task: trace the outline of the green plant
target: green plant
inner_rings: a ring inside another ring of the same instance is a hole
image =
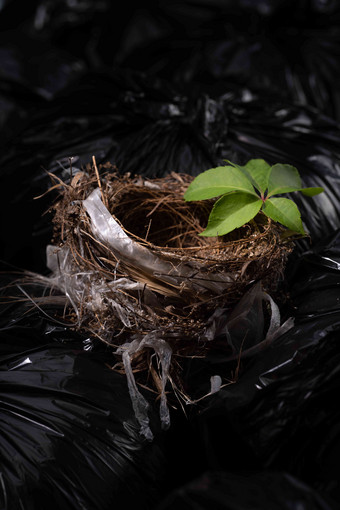
[[[224,235],[252,220],[260,210],[270,218],[286,227],[294,233],[305,234],[298,208],[294,202],[287,198],[274,196],[286,193],[300,191],[304,194],[311,197],[324,191],[322,187],[315,187],[303,188],[300,176],[296,168],[287,164],[276,164],[272,166],[262,159],[252,159],[243,167],[228,161],[229,165],[213,168],[200,174],[192,181],[184,195],[185,201],[195,201],[215,198],[221,196],[215,203],[210,214],[207,227],[200,235],[205,236],[213,236]]]

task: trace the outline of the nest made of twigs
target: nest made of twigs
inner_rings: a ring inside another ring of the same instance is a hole
[[[223,237],[209,238],[199,236],[206,225],[213,201],[187,202],[183,201],[183,194],[193,178],[187,175],[173,173],[167,177],[156,179],[144,179],[139,176],[121,175],[108,163],[99,168],[106,171],[100,182],[102,200],[126,233],[138,244],[175,265],[188,262],[197,263],[212,280],[216,274],[232,276],[232,281],[224,295],[199,297],[186,292],[181,288],[167,288],[159,276],[159,288],[157,288],[157,276],[153,276],[153,282],[143,281],[143,275],[135,273],[123,257],[118,260],[115,254],[92,236],[90,221],[81,204],[98,184],[98,177],[90,167],[74,176],[70,184],[60,183],[60,197],[53,205],[54,215],[54,235],[52,243],[57,246],[69,246],[76,268],[86,271],[92,271],[105,280],[127,277],[144,282],[146,287],[155,287],[158,294],[169,300],[169,306],[161,312],[161,317],[166,316],[170,306],[177,308],[179,313],[185,308],[185,319],[199,309],[199,316],[217,307],[233,305],[242,295],[246,287],[252,282],[261,280],[265,291],[274,292],[282,276],[287,257],[292,249],[292,243],[282,240],[283,229],[260,213],[253,221]]]
[[[185,202],[182,195],[193,178],[189,175],[173,173],[163,178],[148,179],[128,174],[121,175],[110,163],[99,167],[101,178],[95,163],[72,176],[69,185],[55,178],[54,188],[59,188],[58,198],[51,208],[53,214],[54,234],[50,251],[58,260],[54,262],[52,284],[65,293],[73,309],[69,317],[75,328],[88,332],[115,347],[122,345],[128,338],[143,337],[153,331],[170,344],[173,354],[170,374],[174,380],[178,378],[178,358],[204,356],[214,343],[204,343],[207,322],[217,308],[229,309],[239,300],[251,283],[262,280],[264,290],[274,292],[282,276],[287,258],[292,249],[292,243],[283,240],[282,234],[284,230],[261,213],[251,222],[227,235],[219,238],[200,237],[199,233],[205,228],[213,201]],[[112,245],[95,233],[93,222],[84,204],[95,188],[100,194],[101,203],[131,241],[135,258]],[[135,372],[144,372],[150,375],[154,370],[150,361],[150,350],[146,348],[133,355],[133,368]],[[152,378],[157,391],[157,377],[153,374]]]

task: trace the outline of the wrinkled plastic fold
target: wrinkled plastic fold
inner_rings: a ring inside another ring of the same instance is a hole
[[[129,342],[122,345],[116,350],[116,354],[121,354],[123,359],[124,367],[127,378],[129,391],[135,415],[141,427],[141,433],[146,439],[151,440],[154,438],[150,427],[148,415],[149,405],[137,387],[131,366],[131,356],[146,347],[152,348],[158,356],[162,369],[161,386],[160,417],[162,428],[167,429],[170,424],[170,416],[165,393],[165,388],[168,381],[172,350],[168,343],[164,339],[160,338],[156,331],[148,334],[141,338],[136,338]]]
[[[101,199],[101,193],[99,188],[96,188],[83,203],[85,209],[90,216],[92,233],[98,240],[110,248],[118,260],[122,260],[134,267],[137,272],[146,273],[154,276],[171,285],[181,286],[184,292],[187,288],[202,291],[208,290],[217,294],[226,290],[235,279],[231,274],[214,275],[214,281],[200,269],[200,264],[193,262],[179,262],[177,266],[171,261],[166,260],[163,256],[158,256],[144,246],[132,240],[124,231],[106,208]]]

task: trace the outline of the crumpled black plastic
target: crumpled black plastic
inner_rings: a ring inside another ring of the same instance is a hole
[[[338,361],[336,336],[339,331],[337,233],[339,226],[339,126],[333,119],[339,119],[339,7],[335,1],[231,0],[224,2],[154,2],[148,10],[125,3],[127,11],[117,17],[115,4],[107,0],[78,2],[39,0],[19,5],[18,0],[7,0],[0,5],[0,54],[3,63],[0,72],[1,139],[0,166],[3,193],[0,203],[3,248],[0,257],[22,268],[45,272],[44,250],[52,235],[48,216],[43,216],[54,195],[33,202],[33,197],[45,192],[49,182],[42,166],[65,179],[69,178],[69,156],[77,168],[95,156],[98,163],[111,160],[120,170],[158,176],[173,170],[196,174],[228,158],[241,163],[253,157],[263,157],[271,163],[286,162],[297,166],[306,185],[325,186],[326,193],[313,199],[296,198],[314,243],[332,233],[332,242],[316,250],[308,241],[299,242],[287,274],[294,304],[285,313],[295,315],[296,326],[259,355],[244,361],[238,382],[222,389],[209,403],[203,401],[189,413],[189,421],[174,418],[166,450],[140,443],[124,380],[102,367],[108,356],[101,351],[83,352],[87,344],[77,343],[70,332],[67,343],[59,343],[64,333],[42,321],[40,326],[27,315],[2,333],[3,362],[35,360],[3,374],[7,381],[3,398],[13,426],[8,432],[9,444],[23,448],[4,464],[3,507],[12,508],[19,501],[27,508],[38,508],[40,494],[46,506],[53,508],[50,493],[53,487],[57,506],[65,508],[139,504],[140,508],[156,500],[163,453],[166,457],[168,491],[210,469],[285,470],[339,502],[339,483],[331,463],[337,463],[339,417],[336,409]],[[223,372],[229,378],[230,362],[223,367],[212,359],[188,372],[199,388],[200,374]],[[309,488],[290,478],[295,500],[308,501]],[[272,476],[278,495],[289,493],[286,475]],[[111,390],[127,396],[119,409],[109,395]],[[101,396],[92,394],[88,385],[100,383]],[[63,374],[52,370],[60,359],[67,369]],[[44,425],[66,434],[64,439],[45,430]],[[25,430],[39,430],[42,436],[25,437]],[[133,495],[126,481],[131,475],[136,482]],[[39,397],[40,410],[30,404]],[[24,453],[28,440],[31,459]],[[116,450],[105,450],[113,441]],[[117,466],[123,451],[125,462]],[[315,492],[308,504],[316,504]],[[77,404],[70,408],[69,395]],[[10,405],[21,408],[16,415]],[[90,370],[96,378],[86,379]],[[93,502],[93,490],[100,490]]]
[[[116,506],[149,508],[158,501],[163,480],[165,459],[159,433],[152,444],[142,439],[131,404],[125,378],[110,369],[113,360],[110,352],[101,348],[86,350],[92,345],[85,339],[78,339],[66,329],[34,314],[25,319],[19,316],[19,310],[12,310],[12,321],[8,324],[2,316],[0,351],[0,376],[1,380],[0,415],[1,428],[0,455],[0,507],[7,510],[72,509],[102,509]],[[154,429],[159,430],[159,423],[151,417]]]
[[[274,341],[272,345],[257,355],[242,368],[244,372],[236,384],[222,388],[200,415],[201,439],[212,469],[228,469],[230,457],[238,459],[234,465],[237,469],[254,469],[260,466],[264,469],[286,471],[338,502],[340,497],[340,488],[337,472],[340,445],[339,410],[336,404],[340,381],[339,374],[340,361],[339,354],[340,308],[339,290],[340,234],[339,230],[295,260],[288,274],[291,285],[291,310],[295,317],[295,324],[292,329]],[[229,446],[226,437],[233,437],[234,441]]]
[[[231,0],[223,2],[205,0],[198,3],[186,1],[180,3],[163,1],[149,9],[136,9],[128,23],[113,61],[122,67],[146,71],[148,75],[158,75],[183,87],[218,91],[232,83],[255,90],[274,92],[285,100],[316,107],[332,118],[340,119],[339,92],[336,84],[339,79],[338,57],[340,41],[340,10],[336,1],[306,0],[289,1],[285,0],[267,1]]]
[[[146,72],[150,76],[159,76],[182,87],[216,89],[232,82],[241,87],[271,91],[287,100],[314,106],[333,118],[340,119],[340,106],[338,85],[339,71],[338,67],[340,12],[338,3],[334,0],[264,0],[190,1],[150,1],[146,7],[127,1],[117,9],[115,4],[107,0],[65,1],[36,0],[23,7],[19,0],[2,1],[0,27],[7,33],[20,25],[21,36],[28,36],[24,47],[12,40],[11,47],[17,49],[30,61],[32,51],[30,42],[50,49],[50,56],[44,50],[39,60],[46,72],[33,64],[23,73],[39,90],[50,95],[66,80],[83,69],[110,68],[114,65]]]
[[[185,509],[202,510],[206,509],[227,510],[260,510],[267,508],[274,510],[331,510],[329,504],[318,493],[296,478],[284,472],[262,472],[236,473],[219,471],[221,472],[207,472],[195,480],[173,492],[162,504],[158,506],[156,510]]]

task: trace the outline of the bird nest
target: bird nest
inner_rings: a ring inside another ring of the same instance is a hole
[[[47,250],[49,268],[52,272],[48,284],[65,295],[70,306],[69,319],[74,327],[97,337],[114,348],[116,359],[115,369],[126,373],[134,408],[145,435],[149,434],[145,413],[146,401],[139,391],[136,381],[160,395],[162,421],[166,425],[169,420],[165,394],[169,381],[176,393],[189,400],[181,381],[181,362],[187,357],[203,357],[214,347],[212,319],[217,310],[231,309],[253,282],[261,281],[265,291],[273,293],[280,279],[293,243],[282,241],[283,229],[260,213],[253,221],[223,237],[211,238],[198,236],[206,225],[213,201],[185,202],[182,196],[193,178],[188,175],[173,173],[163,178],[148,179],[128,174],[120,175],[110,163],[97,168],[94,158],[92,164],[72,176],[69,185],[55,179],[54,188],[59,188],[59,195],[53,206],[54,237]]]

